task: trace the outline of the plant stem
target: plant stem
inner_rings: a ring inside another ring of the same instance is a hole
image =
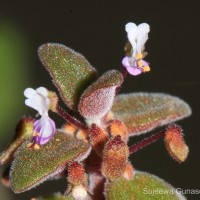
[[[73,117],[68,114],[64,109],[59,106],[57,106],[57,114],[58,114],[67,121],[72,124],[81,129],[87,129],[87,127],[79,121]]]
[[[126,69],[123,69],[121,72],[124,79],[125,79],[128,73]]]
[[[157,141],[165,136],[165,130],[163,130],[151,136],[140,141],[129,148],[129,154],[132,154],[145,147]]]

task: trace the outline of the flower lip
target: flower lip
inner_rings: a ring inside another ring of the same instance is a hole
[[[34,125],[33,134],[33,141],[38,144],[41,145],[45,144],[46,143],[54,136],[56,131],[55,122],[47,116],[42,116],[39,120],[35,121]]]

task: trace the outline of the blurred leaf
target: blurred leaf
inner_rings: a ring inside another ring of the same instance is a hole
[[[109,183],[106,187],[106,192],[107,200],[184,200],[185,198],[181,195],[177,194],[175,190],[172,186],[161,179],[153,175],[146,173],[141,172],[137,172],[132,180],[126,180],[125,178],[121,178],[115,181],[116,182]],[[164,194],[156,194],[156,191],[160,191]]]
[[[123,81],[123,79],[122,75],[119,71],[115,70],[110,70],[104,74],[95,82],[87,88],[81,96],[80,102],[78,108],[79,106],[79,112],[86,118],[93,118],[100,119],[105,116],[110,109],[112,105],[115,96],[116,90],[116,88],[120,86]]]
[[[34,120],[30,118],[25,118],[24,116],[19,122],[16,128],[16,133],[11,144],[10,145],[1,155],[0,153],[0,165],[6,164],[10,162],[13,158],[13,155],[14,153],[17,149],[27,138],[31,136],[33,130],[33,126]]]
[[[114,102],[112,109],[113,115],[114,113],[114,118],[122,121],[126,124],[128,131],[130,135],[137,135],[151,130],[157,127],[162,126],[175,121],[185,118],[191,114],[191,110],[188,104],[182,100],[176,97],[170,95],[159,93],[133,93],[131,94],[125,94],[117,96]]]
[[[84,156],[89,150],[89,144],[80,140],[78,140],[71,136],[65,134],[65,133],[58,131],[53,138],[47,144],[40,146],[42,147],[38,150],[28,148],[27,145],[31,140],[28,140],[22,144],[22,145],[16,152],[14,156],[15,158],[12,164],[10,175],[11,183],[12,188],[15,193],[19,193],[30,189],[34,187],[48,179],[64,170],[65,170],[67,163],[75,159],[81,160]]]
[[[69,196],[64,196],[59,193],[57,193],[55,194],[42,197],[34,198],[36,200],[74,200],[74,199],[71,195]]]
[[[23,92],[24,88],[28,81],[27,54],[26,55],[27,49],[26,39],[21,31],[11,23],[7,22],[0,21],[0,66],[1,70],[0,77],[0,89],[1,93],[0,104],[0,136],[8,137],[9,133],[13,131],[15,126],[16,118],[21,117],[23,112],[21,112],[23,104]]]
[[[96,75],[96,71],[82,55],[65,46],[60,44],[49,43],[41,46],[38,50],[39,57],[41,61],[46,68],[49,72],[53,79],[54,83],[58,89],[64,101],[69,108],[75,109],[77,108],[77,104],[81,94],[88,85],[95,79]]]

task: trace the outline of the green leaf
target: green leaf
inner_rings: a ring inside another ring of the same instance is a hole
[[[114,182],[110,183],[106,186],[106,192],[107,200],[184,200],[185,198],[181,195],[177,193],[176,192],[176,191],[172,186],[161,179],[153,175],[146,173],[140,172],[136,172],[132,180],[126,180],[125,178],[121,178]]]
[[[182,100],[176,97],[170,95],[159,93],[132,93],[130,94],[125,94],[117,96],[114,102],[112,109],[113,115],[114,113],[114,118],[122,121],[126,124],[128,131],[130,135],[137,135],[151,130],[157,127],[162,126],[175,121],[185,118],[191,114],[191,110],[188,104]]]
[[[120,86],[122,84],[123,80],[122,74],[119,71],[115,70],[110,70],[104,74],[95,82],[87,88],[81,96],[80,102],[78,108],[83,117],[91,119],[94,118],[101,120],[100,119],[105,116],[112,106],[116,91],[116,88]]]
[[[62,194],[58,193],[55,194],[42,197],[34,198],[36,200],[74,200],[74,199],[71,195],[67,196],[63,196]]]
[[[41,46],[38,50],[39,57],[41,61],[46,68],[49,72],[53,79],[54,83],[58,89],[64,101],[70,109],[77,109],[77,105],[81,94],[88,85],[95,79],[96,75],[96,71],[82,55],[63,45],[54,43],[49,43]]]
[[[90,148],[88,143],[81,140],[78,140],[73,137],[65,134],[59,130],[52,139],[46,144],[41,146],[42,147],[38,150],[28,148],[27,145],[30,141],[30,139],[24,142],[20,148],[16,152],[14,161],[13,161],[10,173],[11,185],[12,188],[15,193],[19,193],[30,189],[34,187],[48,179],[60,173],[66,169],[67,163],[71,161],[76,159],[81,160],[87,155]]]

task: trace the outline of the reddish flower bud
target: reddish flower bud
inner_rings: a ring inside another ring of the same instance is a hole
[[[75,186],[76,185],[81,185],[79,184],[88,185],[86,184],[87,182],[87,176],[83,167],[83,165],[77,162],[74,162],[70,164],[68,171],[69,175],[68,174],[68,179],[69,183],[70,183]]]
[[[176,161],[180,163],[184,162],[187,158],[189,151],[189,149],[185,142],[183,138],[182,130],[181,127],[174,124],[172,125],[170,125],[166,131],[165,141],[166,145],[166,147],[169,153]]]
[[[105,176],[112,181],[113,181],[121,176],[122,176],[125,171],[126,167],[128,154],[129,154],[128,147],[125,142],[121,140],[121,136],[116,136],[106,144],[104,149],[103,153],[102,172],[104,175]]]
[[[92,124],[89,131],[89,137],[92,145],[94,149],[99,156],[102,156],[103,149],[105,144],[108,140],[108,134],[102,129],[95,124]]]
[[[110,131],[111,135],[115,137],[115,136],[120,135],[122,139],[126,142],[127,142],[128,138],[128,133],[126,127],[124,123],[118,120],[114,120],[110,126]]]

